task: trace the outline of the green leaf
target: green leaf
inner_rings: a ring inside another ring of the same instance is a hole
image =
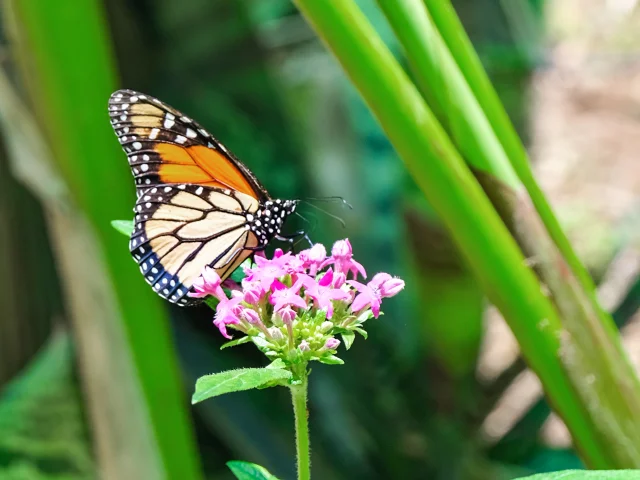
[[[243,280],[245,276],[244,271],[245,268],[251,268],[253,262],[249,259],[247,259],[231,274],[230,278],[234,281],[238,283],[239,283]]]
[[[268,369],[273,368],[283,369],[287,366],[281,358],[279,358],[275,360],[266,367],[264,367]]]
[[[521,478],[520,480],[640,480],[640,470],[617,470],[606,471],[600,470],[596,471],[576,470],[565,470],[555,472],[543,473]]]
[[[212,296],[206,296],[203,302],[213,310],[216,311],[219,301],[216,297]]]
[[[232,392],[253,389],[277,380],[287,380],[291,378],[292,374],[287,370],[275,368],[247,368],[227,371],[201,377],[197,380],[194,394],[192,398],[192,403],[194,404],[209,398]]]
[[[334,355],[328,355],[318,358],[318,360],[322,363],[332,365],[340,365],[344,364],[344,361],[338,357]]]
[[[364,329],[360,328],[354,328],[354,331],[358,333],[366,339],[368,338],[368,334]]]
[[[134,222],[130,220],[112,220],[111,223],[112,227],[116,229],[119,232],[129,237],[132,233],[134,229]]]
[[[263,467],[249,462],[239,461],[228,461],[227,465],[238,480],[279,480],[271,474]]]
[[[342,335],[342,339],[345,347],[348,351],[350,349],[355,339],[355,335],[352,331],[348,333],[343,333]]]
[[[250,342],[251,341],[251,337],[245,335],[245,336],[242,337],[225,343],[220,347],[221,350],[227,348],[239,345]]]
[[[250,337],[254,344],[258,347],[263,349],[267,349],[271,348],[272,344],[262,337],[255,335],[257,336]]]

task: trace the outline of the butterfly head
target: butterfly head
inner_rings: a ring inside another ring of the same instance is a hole
[[[276,199],[274,200],[269,200],[263,203],[255,215],[247,218],[251,229],[259,240],[260,244],[266,245],[272,238],[279,235],[282,227],[286,219],[294,212],[299,201],[297,200],[284,200]]]

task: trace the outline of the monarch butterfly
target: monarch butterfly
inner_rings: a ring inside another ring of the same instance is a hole
[[[135,220],[129,248],[146,280],[159,295],[173,303],[185,305],[196,301],[186,295],[207,264],[223,279],[227,278],[244,260],[255,252],[264,249],[273,238],[289,241],[297,235],[281,236],[280,231],[285,221],[294,211],[299,201],[273,199],[250,170],[233,155],[227,148],[193,120],[155,98],[130,90],[117,90],[109,98],[109,113],[112,125],[127,156],[136,183],[137,199],[134,209]]]

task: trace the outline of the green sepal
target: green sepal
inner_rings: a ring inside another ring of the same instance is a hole
[[[316,359],[322,363],[330,365],[340,365],[344,364],[344,361],[338,357],[334,355],[325,355],[327,356],[318,357],[320,358]]]
[[[348,351],[350,349],[355,339],[355,334],[352,332],[347,332],[349,333],[343,333],[341,336],[345,347]]]
[[[363,312],[357,317],[356,323],[360,324],[372,318],[374,318],[373,312],[369,309],[368,309]],[[380,312],[380,316],[384,313]]]
[[[352,330],[358,333],[366,339],[368,338],[368,334],[364,329],[357,327]]]

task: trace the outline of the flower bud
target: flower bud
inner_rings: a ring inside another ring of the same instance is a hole
[[[320,330],[324,333],[328,332],[334,325],[332,322],[328,321],[324,321],[320,326]]]
[[[405,287],[405,282],[398,278],[390,278],[383,283],[380,287],[380,293],[382,297],[391,297],[395,295],[401,291]]]
[[[312,262],[319,263],[323,262],[326,258],[327,254],[324,245],[319,243],[314,245],[311,249],[308,250],[307,255],[308,260]]]
[[[262,290],[258,287],[254,287],[245,290],[244,297],[244,301],[249,304],[253,305],[257,305],[262,295]]]
[[[332,256],[339,258],[351,258],[352,254],[352,248],[348,239],[340,240],[335,243],[332,249]]]
[[[387,273],[381,272],[375,275],[369,283],[370,286],[379,288],[386,282],[393,279],[393,277]]]
[[[280,317],[284,323],[290,325],[296,317],[296,314],[294,310],[289,306],[285,306],[285,307],[279,310],[278,313]]]
[[[260,323],[260,318],[258,314],[255,310],[251,309],[243,309],[241,316],[244,320],[251,324],[256,324]]]
[[[332,337],[327,339],[325,343],[324,348],[330,350],[334,350],[339,346],[341,342],[334,338]]]
[[[278,342],[282,341],[285,337],[281,331],[278,327],[269,327],[268,331],[274,341]]]
[[[337,289],[342,287],[345,283],[346,279],[346,275],[342,272],[335,272],[333,278],[333,288]]]
[[[306,340],[302,340],[299,345],[299,349],[303,352],[306,352],[310,350],[310,346],[308,342]]]

